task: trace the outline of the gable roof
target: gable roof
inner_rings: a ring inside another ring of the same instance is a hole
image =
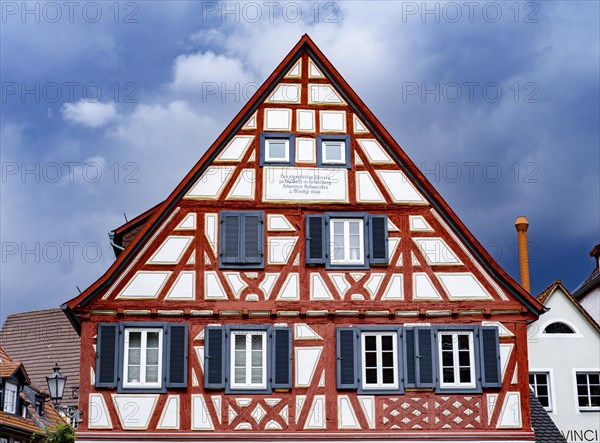
[[[177,203],[201,176],[211,162],[233,136],[252,115],[255,110],[268,96],[305,51],[325,76],[329,78],[345,100],[372,133],[381,140],[391,156],[463,243],[467,246],[477,261],[483,265],[484,269],[497,279],[507,291],[523,304],[525,309],[534,319],[544,310],[543,306],[504,271],[475,238],[431,184],[378,120],[309,37],[305,34],[221,134],[164,202],[159,206],[132,241],[129,248],[123,252],[105,273],[93,284],[79,295],[62,306],[76,324],[76,312],[92,300],[94,296],[107,287],[132,259],[139,250],[171,212]]]
[[[52,373],[52,369],[57,362],[60,367],[61,373],[67,376],[63,404],[70,406],[77,406],[77,399],[71,399],[72,389],[79,387],[79,372],[80,342],[79,337],[63,311],[59,308],[42,310],[12,314],[8,316],[0,331],[0,345],[11,355],[22,362],[26,368],[32,383],[45,391],[47,386],[46,376]]]
[[[12,359],[5,349],[0,346],[0,378],[9,378],[14,376],[18,378],[23,382],[30,383],[30,379],[23,365],[20,361]]]
[[[557,280],[552,283],[546,288],[536,297],[539,302],[546,304],[558,288],[563,292],[565,296],[586,319],[595,330],[600,334],[600,326],[590,315],[587,311],[577,300],[565,287],[560,280]]]

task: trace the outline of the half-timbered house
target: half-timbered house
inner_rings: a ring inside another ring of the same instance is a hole
[[[123,228],[112,235],[118,258],[102,277],[64,307],[81,333],[80,408],[86,416],[78,429],[79,441],[330,441],[532,441],[527,362],[527,323],[537,318],[543,307],[492,259],[308,36],[303,37],[166,200],[134,223],[135,235]],[[124,250],[118,238],[127,238]]]

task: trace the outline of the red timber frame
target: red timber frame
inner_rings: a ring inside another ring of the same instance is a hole
[[[308,36],[303,37],[165,201],[142,216],[147,221],[106,273],[81,294],[63,306],[80,331],[82,340],[80,409],[90,414],[101,407],[101,426],[95,426],[87,416],[78,431],[81,441],[118,440],[197,440],[244,439],[253,440],[356,440],[533,441],[529,411],[526,325],[540,314],[544,307],[503,271],[464,225]],[[430,389],[406,389],[404,393],[370,395],[336,388],[336,327],[411,325],[439,326],[498,326],[503,379],[500,388],[485,388],[479,393],[445,393]],[[264,110],[282,108],[291,109],[291,133],[297,137],[315,137],[322,132],[318,117],[312,134],[297,130],[296,110],[343,111],[351,145],[346,202],[276,202],[264,200],[265,170],[259,165],[260,133],[264,131]],[[156,322],[188,325],[187,348],[188,362],[186,387],[159,393],[139,394],[95,387],[97,323]],[[292,330],[292,387],[266,394],[232,394],[204,388],[205,327],[213,325],[287,325]],[[387,215],[388,219],[389,265],[357,270],[329,270],[321,265],[306,266],[305,214],[349,212]],[[284,263],[272,263],[267,250],[264,269],[220,270],[218,250],[218,217],[222,210],[262,211],[267,226],[269,216],[283,217],[290,227],[286,230],[265,229],[267,241],[289,241],[292,246]],[[214,199],[189,198],[189,193],[210,167],[233,167]],[[400,204],[380,173],[400,170],[424,200],[421,204]],[[123,292],[138,272],[169,273],[152,297],[124,297]],[[173,265],[148,263],[159,247],[172,236],[189,237],[189,243]],[[471,275],[488,297],[459,297],[442,279],[443,275]],[[459,263],[434,263],[416,240],[439,241],[451,250]],[[227,199],[244,169],[254,171],[254,198],[242,200]],[[356,173],[367,173],[384,200],[378,204],[358,199]],[[344,102],[336,104],[309,103],[309,85],[331,85]],[[234,164],[218,157],[235,136],[253,136],[252,141]],[[271,103],[268,98],[278,84],[300,85],[299,103]],[[194,275],[194,296],[186,301],[168,296],[183,271]],[[389,156],[390,162],[374,163],[359,141],[376,140]],[[415,275],[430,282],[436,297],[416,297]],[[280,296],[292,274],[297,278],[296,296],[289,299]],[[221,295],[206,298],[209,273]],[[320,281],[328,297],[314,298],[312,285]],[[171,406],[177,410],[178,426],[165,425],[165,416],[172,414]],[[182,221],[192,213],[196,221],[193,229],[181,227]],[[133,426],[125,420],[136,409],[140,425]],[[311,359],[310,376],[301,373],[305,358]],[[310,77],[310,62],[323,74],[321,78]],[[417,216],[427,229],[415,229],[410,220]],[[198,407],[208,416],[201,423],[194,418]],[[300,61],[300,76],[287,74]],[[265,287],[266,275],[275,275],[273,283]],[[356,119],[366,130],[354,131]],[[518,421],[506,416],[510,413],[518,414]],[[250,129],[247,122],[254,118],[256,123]],[[124,401],[134,409],[122,409]]]

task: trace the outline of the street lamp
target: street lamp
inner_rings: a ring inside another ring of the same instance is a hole
[[[49,376],[46,377],[50,396],[51,399],[55,405],[59,405],[62,399],[65,387],[67,377],[62,375],[60,372],[60,368],[57,362],[53,369],[53,373]]]

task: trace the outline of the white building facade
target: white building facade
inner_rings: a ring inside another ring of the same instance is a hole
[[[530,384],[536,395],[568,442],[600,442],[600,327],[595,321],[565,288],[560,281],[556,281],[537,298],[550,310],[536,322],[528,325],[529,364],[529,374]]]

